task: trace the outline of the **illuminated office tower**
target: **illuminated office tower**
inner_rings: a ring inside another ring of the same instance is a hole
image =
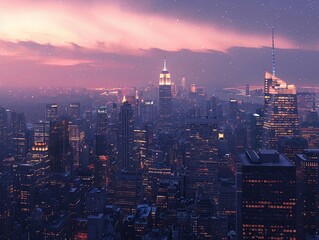
[[[133,170],[132,167],[132,156],[134,131],[134,120],[133,111],[131,105],[126,101],[125,96],[122,104],[119,115],[118,134],[118,157],[119,169],[122,169],[128,171]]]
[[[171,90],[172,84],[170,74],[167,69],[166,62],[166,60],[164,60],[164,66],[162,71],[160,75],[159,84],[159,127],[160,129],[169,130],[172,126],[172,88]]]
[[[80,103],[71,103],[69,106],[69,115],[72,121],[74,121],[81,118],[80,107]]]
[[[186,194],[187,198],[194,199],[198,190],[202,190],[208,195],[217,203],[218,174],[217,169],[218,160],[217,141],[218,137],[217,124],[215,120],[204,118],[195,118],[187,120],[186,133],[186,148],[185,165],[187,168],[188,173],[187,177]]]
[[[129,171],[121,171],[116,174],[115,181],[115,197],[114,201],[116,206],[120,207],[124,214],[131,213],[141,201],[142,199],[142,177],[141,173],[137,172]]]
[[[48,147],[47,143],[41,142],[43,143],[37,142],[36,141],[33,147],[32,146],[31,154],[31,158],[29,159],[29,163],[34,165],[40,172],[39,177],[39,181],[42,187],[43,186],[48,182],[48,181],[50,174],[50,161],[49,156]]]
[[[97,156],[106,155],[107,146],[107,142],[108,124],[108,119],[107,108],[106,106],[102,106],[98,109],[97,114],[97,128],[95,137],[96,139],[96,154],[99,155]]]
[[[306,237],[314,237],[318,229],[318,219],[319,215],[317,205],[318,207],[318,192],[319,156],[319,149],[307,149],[301,154],[296,155],[300,163],[301,173],[301,185],[300,189],[301,199],[302,204],[301,205],[302,209],[301,210],[301,233],[302,239],[306,239]]]
[[[69,142],[72,150],[73,160],[73,167],[74,169],[78,169],[80,165],[80,150],[81,138],[81,134],[79,128],[80,127],[76,124],[70,124],[69,127]]]
[[[239,169],[237,176],[237,227],[238,239],[275,239],[279,240],[292,239],[296,239],[296,167],[283,155],[274,150],[260,150],[257,152],[249,150],[239,156],[241,163],[241,173]]]
[[[97,131],[96,129],[97,135],[107,135],[108,124],[108,120],[107,107],[105,106],[101,106],[97,111]]]
[[[264,113],[263,136],[263,147],[270,149],[277,149],[278,145],[278,137],[285,136],[295,136],[299,134],[299,124],[298,117],[297,102],[296,87],[293,85],[289,85],[284,81],[273,75],[267,72],[265,73],[264,92]]]
[[[35,206],[35,197],[36,191],[42,184],[42,174],[41,167],[37,164],[30,163],[26,164],[25,163],[21,164],[14,164],[12,169],[13,173],[14,189],[14,193],[16,204],[17,215],[16,216],[17,221],[25,227],[28,222],[28,219]]]
[[[50,122],[46,121],[39,121],[34,124],[34,142],[37,143],[49,143],[50,127]]]
[[[55,103],[51,104],[47,104],[46,107],[45,117],[46,121],[54,121],[58,120],[58,105]]]

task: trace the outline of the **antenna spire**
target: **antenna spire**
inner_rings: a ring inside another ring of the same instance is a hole
[[[272,27],[272,73],[275,77],[275,42],[274,31],[274,27]]]
[[[164,61],[163,71],[167,71],[167,63],[165,58]]]

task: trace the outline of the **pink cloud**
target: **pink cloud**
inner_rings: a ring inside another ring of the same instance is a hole
[[[5,41],[32,41],[44,44],[49,43],[56,46],[66,46],[71,43],[75,43],[86,48],[90,48],[110,52],[122,52],[136,54],[141,49],[157,48],[169,51],[175,51],[181,49],[188,49],[194,51],[203,51],[210,50],[225,51],[232,47],[256,47],[269,46],[270,40],[269,32],[263,36],[232,31],[226,31],[212,24],[195,24],[187,20],[155,14],[137,12],[126,9],[116,4],[105,2],[91,4],[73,1],[64,2],[50,1],[20,1],[15,0],[3,2],[0,11],[0,20],[3,24],[0,28],[0,34]],[[279,48],[295,48],[294,44],[284,38],[279,36],[276,41]]]

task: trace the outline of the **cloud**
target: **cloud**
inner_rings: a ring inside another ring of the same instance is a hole
[[[0,10],[0,20],[2,24],[0,31],[3,40],[10,41],[31,41],[43,44],[51,44],[57,46],[65,46],[71,43],[87,48],[98,49],[102,51],[137,54],[140,49],[147,49],[158,48],[163,50],[172,51],[187,49],[194,51],[203,51],[210,50],[225,51],[233,46],[244,47],[260,47],[269,45],[270,38],[268,33],[264,35],[251,33],[247,34],[233,30],[224,30],[212,22],[199,24],[188,20],[156,13],[135,11],[131,8],[127,9],[120,5],[108,2],[93,2],[89,4],[73,1],[60,3],[55,1],[38,2],[32,1],[5,1]],[[277,41],[280,48],[295,48],[295,45],[283,37],[278,37]]]

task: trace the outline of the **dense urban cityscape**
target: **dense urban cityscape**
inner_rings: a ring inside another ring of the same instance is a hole
[[[319,240],[319,124],[318,47],[319,3],[310,0],[291,3],[284,1],[255,2],[226,0],[222,2],[153,0],[107,1],[25,1],[14,0],[2,3],[0,22],[0,240],[240,240]]]
[[[234,98],[223,100],[215,96],[208,96],[205,89],[188,83],[184,76],[176,85],[171,79],[166,60],[157,83],[140,89],[106,89],[74,91],[70,90],[52,90],[60,103],[48,103],[33,109],[32,116],[40,116],[31,122],[26,120],[25,113],[0,107],[0,150],[1,163],[0,186],[1,193],[0,216],[0,237],[4,239],[215,239],[314,239],[318,229],[318,196],[319,120],[316,101],[318,96],[315,92],[297,92],[296,88],[270,72],[265,72],[263,95],[260,89],[250,90],[248,83],[243,94],[244,100],[238,101]],[[65,102],[63,95],[69,96],[79,102]],[[263,99],[264,103],[260,104],[253,99]]]

